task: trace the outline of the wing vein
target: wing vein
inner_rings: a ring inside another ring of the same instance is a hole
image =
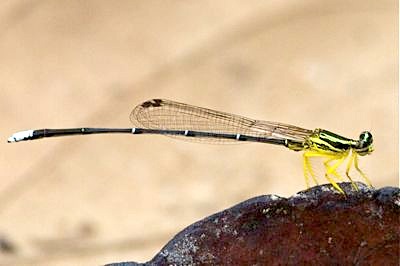
[[[145,102],[139,105],[131,112],[130,119],[135,126],[152,129],[189,130],[217,133],[238,134],[262,138],[267,138],[279,140],[286,139],[302,142],[311,135],[313,131],[290,125],[276,122],[257,120],[252,119],[241,116],[218,111],[163,99],[154,99]],[[229,139],[197,137],[195,138],[187,138],[183,136],[172,136],[172,137],[191,141],[213,143],[238,143],[237,141]]]

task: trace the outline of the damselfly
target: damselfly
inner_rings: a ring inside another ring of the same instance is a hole
[[[310,130],[282,123],[250,119],[245,117],[162,99],[153,99],[136,106],[129,117],[136,127],[132,128],[88,128],[50,129],[28,130],[15,133],[9,138],[7,142],[15,142],[48,137],[91,134],[114,133],[145,134],[160,134],[195,141],[213,143],[257,142],[281,145],[295,151],[303,151],[303,171],[308,188],[310,178],[318,185],[318,181],[309,161],[313,157],[322,157],[325,170],[325,177],[339,192],[344,193],[335,180],[343,180],[337,169],[348,159],[345,173],[355,189],[359,189],[349,174],[352,165],[371,187],[371,183],[367,177],[360,169],[358,163],[358,155],[363,156],[369,154],[373,151],[373,138],[371,133],[367,131],[361,133],[358,140],[349,139],[323,129]]]

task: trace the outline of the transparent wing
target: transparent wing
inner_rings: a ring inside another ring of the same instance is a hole
[[[215,133],[238,134],[250,136],[274,139],[287,139],[302,142],[311,135],[313,131],[285,124],[251,119],[244,117],[227,113],[190,105],[162,99],[154,99],[145,102],[137,106],[130,115],[130,119],[135,126],[152,129],[177,130],[188,130],[210,132]],[[235,140],[230,139],[212,138],[208,137],[204,138],[199,137],[193,138],[189,138],[182,136],[172,136],[172,137],[191,141],[211,143],[242,143]]]

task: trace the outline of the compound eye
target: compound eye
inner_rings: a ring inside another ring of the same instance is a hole
[[[359,140],[362,147],[366,147],[372,144],[373,140],[372,134],[370,132],[366,131],[365,131],[361,133],[359,137]]]

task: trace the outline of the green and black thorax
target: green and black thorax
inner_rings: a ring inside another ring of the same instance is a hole
[[[308,137],[304,144],[304,149],[309,150],[313,150],[321,152],[345,153],[353,149],[358,155],[365,155],[371,153],[373,150],[372,141],[373,143],[373,138],[371,133],[367,131],[361,133],[358,140],[355,140],[344,137],[323,129],[315,129],[310,137]]]

